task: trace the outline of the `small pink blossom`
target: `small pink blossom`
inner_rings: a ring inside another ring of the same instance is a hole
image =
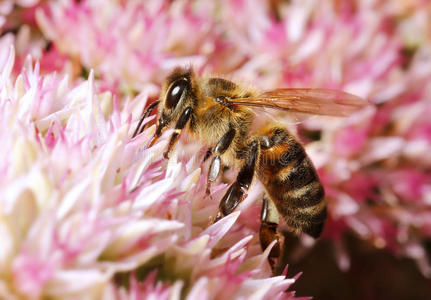
[[[336,135],[335,139],[333,143],[334,151],[338,154],[345,157],[351,157],[360,152],[363,148],[367,140],[368,134],[368,130],[366,127],[365,129],[352,127],[346,127],[339,131]]]

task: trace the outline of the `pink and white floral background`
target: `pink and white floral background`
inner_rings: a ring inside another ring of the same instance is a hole
[[[136,299],[140,298],[169,299],[289,299],[294,297],[294,281],[306,280],[307,274],[272,277],[257,239],[260,189],[257,182],[237,212],[211,226],[210,217],[215,214],[218,203],[204,196],[205,168],[200,168],[202,152],[184,142],[178,146],[169,162],[160,159],[167,141],[163,139],[152,148],[145,149],[154,126],[135,139],[129,138],[146,104],[156,98],[164,78],[175,65],[191,65],[201,74],[221,74],[264,90],[280,87],[322,87],[343,89],[376,104],[347,119],[311,118],[291,126],[305,144],[325,186],[329,208],[329,217],[321,241],[332,245],[332,255],[340,270],[348,274],[352,262],[345,236],[353,236],[363,244],[397,258],[412,260],[418,273],[425,278],[431,276],[429,245],[431,238],[431,14],[431,2],[424,0],[321,0],[268,1],[260,0],[139,1],[5,0],[0,3],[0,189],[0,299]],[[294,258],[305,260],[316,242],[301,236]],[[213,197],[219,200],[227,186],[222,182],[213,188]],[[332,277],[330,272],[318,270],[326,277]],[[377,297],[372,291],[364,294]]]

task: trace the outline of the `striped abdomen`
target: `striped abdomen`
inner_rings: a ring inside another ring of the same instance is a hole
[[[283,128],[275,127],[263,132],[257,172],[257,176],[264,185],[267,193],[288,225],[295,230],[304,232],[316,238],[321,234],[326,216],[326,204],[324,198],[324,191],[313,165],[300,143]]]

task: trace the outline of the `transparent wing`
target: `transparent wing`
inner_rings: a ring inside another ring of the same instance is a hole
[[[297,88],[288,88],[286,89],[275,89],[250,98],[241,98],[229,99],[228,102],[231,105],[240,105],[271,108],[285,110],[295,112],[318,115],[339,116],[347,116],[370,104],[361,98],[356,96],[339,90],[323,89]]]

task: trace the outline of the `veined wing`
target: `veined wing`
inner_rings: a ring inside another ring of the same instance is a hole
[[[228,102],[229,105],[240,105],[272,108],[295,112],[318,115],[339,116],[348,116],[370,104],[368,102],[357,96],[338,90],[314,88],[287,88],[285,89],[277,89],[265,92],[254,97],[229,99]]]

